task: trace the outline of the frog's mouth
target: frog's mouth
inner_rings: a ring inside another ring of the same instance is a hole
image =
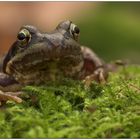
[[[77,60],[81,60],[82,58],[80,48],[79,46],[75,47],[74,51],[70,51],[71,48],[65,49],[62,47],[49,47],[45,44],[43,43],[39,43],[41,44],[35,44],[35,45],[30,47],[24,51],[19,53],[12,58],[7,64],[6,69],[6,73],[15,77],[19,76],[20,75],[24,76],[28,74],[36,73],[38,71],[45,70],[46,72],[49,67],[50,62],[53,63],[57,63],[61,59],[64,57],[70,56],[76,58],[77,58]],[[76,65],[80,63],[77,61],[75,61],[75,64],[73,65],[78,66]],[[80,57],[81,59],[78,58]]]

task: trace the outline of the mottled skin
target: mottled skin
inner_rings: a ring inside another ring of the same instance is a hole
[[[62,77],[66,77],[71,78],[78,80],[83,80],[87,85],[93,80],[94,80],[100,83],[104,83],[107,79],[108,73],[106,66],[100,58],[92,51],[89,48],[82,46],[78,43],[79,29],[77,26],[70,21],[64,21],[59,24],[53,32],[49,33],[41,33],[36,27],[28,25],[22,26],[18,34],[17,39],[13,44],[9,50],[6,56],[4,57],[3,64],[0,64],[0,101],[13,100],[17,102],[23,101],[19,97],[21,92],[19,92],[23,86],[28,85],[37,85],[49,81],[53,81],[62,79]]]

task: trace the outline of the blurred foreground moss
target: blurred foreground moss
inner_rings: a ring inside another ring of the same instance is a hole
[[[8,102],[6,109],[1,107],[0,114],[0,138],[139,138],[140,136],[140,66],[129,66],[124,70],[120,70],[119,72],[111,74],[108,83],[105,85],[99,85],[93,82],[89,89],[85,89],[81,82],[64,79],[61,83],[51,83],[46,86],[41,86],[37,87],[29,86],[25,87],[24,91],[28,94],[37,96],[37,100],[36,103],[33,103],[30,98],[26,97],[26,101],[21,104],[16,104],[12,102]]]

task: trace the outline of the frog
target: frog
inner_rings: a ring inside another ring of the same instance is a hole
[[[36,27],[32,25],[23,25],[19,30],[17,34],[17,38],[1,61],[0,68],[0,102],[4,103],[10,100],[20,103],[23,101],[21,97],[22,92],[22,88],[28,85],[39,85],[52,81],[60,81],[63,77],[70,78],[76,80],[80,80],[84,83],[88,85],[93,81],[94,81],[100,84],[102,83],[106,83],[108,76],[109,70],[106,63],[92,50],[88,47],[80,44],[79,41],[80,30],[78,26],[68,19],[59,23],[53,31],[49,32],[42,32]]]

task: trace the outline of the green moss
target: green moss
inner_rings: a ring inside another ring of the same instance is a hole
[[[85,88],[81,82],[65,79],[60,83],[51,83],[47,85],[36,87],[28,86],[23,89],[26,94],[25,101],[21,104],[16,104],[13,102],[8,102],[6,109],[0,109],[0,138],[139,138],[140,136],[140,70],[140,66],[128,66],[125,70],[121,70],[116,73],[111,73],[107,85],[99,85],[93,82],[90,88]],[[37,98],[36,102],[32,102],[30,98],[26,95],[34,96],[35,95]]]

